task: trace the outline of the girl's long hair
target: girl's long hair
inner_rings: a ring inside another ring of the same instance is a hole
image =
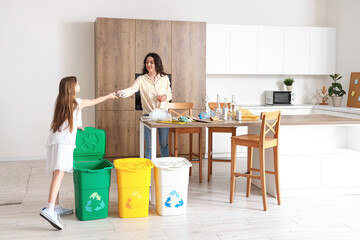
[[[61,127],[66,120],[68,121],[68,126],[71,133],[73,130],[73,111],[77,108],[78,104],[76,101],[76,95],[75,88],[77,84],[77,79],[73,76],[69,76],[71,77],[66,77],[61,80],[59,87],[59,93],[55,105],[55,109],[53,118],[50,131],[51,129],[54,133],[57,131],[61,131]]]
[[[148,57],[152,57],[154,60],[155,65],[155,69],[158,75],[159,73],[161,77],[162,76],[166,76],[168,74],[166,73],[165,73],[163,68],[162,61],[160,57],[157,53],[148,53],[143,61],[144,65],[143,69],[142,74],[147,74],[148,72],[148,70],[146,68],[146,61]]]

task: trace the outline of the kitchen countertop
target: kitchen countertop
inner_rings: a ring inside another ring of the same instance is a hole
[[[251,105],[240,105],[240,107],[253,109],[262,108],[281,108],[290,109],[299,108],[306,109],[310,109],[314,107],[314,105],[304,104],[284,104],[266,105],[253,105],[249,104]]]
[[[330,105],[319,105],[301,104],[297,104],[285,105],[287,104],[282,105],[278,104],[280,105],[240,105],[241,107],[251,109],[255,109],[272,108],[291,109],[316,109],[328,111],[339,112],[354,114],[360,114],[360,108],[355,108],[343,106],[344,107],[334,107]]]

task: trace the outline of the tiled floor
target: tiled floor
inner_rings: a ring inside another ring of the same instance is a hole
[[[0,162],[0,195],[1,203],[13,201],[13,205],[0,205],[0,239],[169,239],[277,239],[360,239],[360,195],[343,195],[319,197],[283,198],[281,206],[276,205],[276,198],[268,197],[268,212],[262,211],[262,203],[260,191],[254,186],[250,198],[245,198],[244,179],[237,180],[237,186],[234,204],[229,204],[229,163],[215,163],[214,173],[211,183],[203,182],[201,185],[198,181],[198,169],[196,165],[193,171],[194,175],[190,177],[188,205],[187,214],[178,216],[158,216],[154,206],[150,206],[149,217],[133,219],[121,219],[118,215],[116,174],[113,170],[110,192],[109,217],[105,219],[90,221],[79,221],[74,215],[63,217],[65,229],[58,232],[39,216],[40,209],[46,205],[50,180],[50,176],[45,174],[45,160],[33,161]],[[65,207],[74,208],[74,192],[72,174],[67,174],[64,179],[60,194],[60,200]]]

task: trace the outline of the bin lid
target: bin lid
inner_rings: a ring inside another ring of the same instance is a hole
[[[105,155],[106,139],[106,135],[105,131],[101,129],[97,129],[93,127],[86,127],[84,132],[78,128],[76,138],[76,147],[74,150],[74,160],[89,160],[102,159]]]
[[[101,160],[91,161],[74,161],[73,167],[74,171],[84,172],[95,173],[103,172],[107,170],[109,170],[113,168],[113,164],[107,160],[105,159],[99,159]]]
[[[165,169],[174,170],[187,167],[188,168],[192,166],[192,165],[187,159],[180,157],[164,157],[162,158],[156,158],[153,162],[155,166],[155,167]]]
[[[125,158],[123,159],[118,159],[114,160],[114,163],[115,169],[119,170],[132,171],[134,172],[152,168],[155,166],[153,164],[149,159],[145,158]]]

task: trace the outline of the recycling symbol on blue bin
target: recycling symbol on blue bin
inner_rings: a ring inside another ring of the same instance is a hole
[[[166,201],[165,204],[165,206],[169,208],[173,207],[178,208],[184,205],[184,203],[183,199],[181,199],[178,193],[174,190],[169,194],[169,196]]]
[[[89,212],[93,212],[94,210],[98,212],[99,211],[105,207],[105,203],[101,198],[97,192],[93,192],[95,193],[92,193],[87,202],[87,205],[85,206],[85,210]]]

